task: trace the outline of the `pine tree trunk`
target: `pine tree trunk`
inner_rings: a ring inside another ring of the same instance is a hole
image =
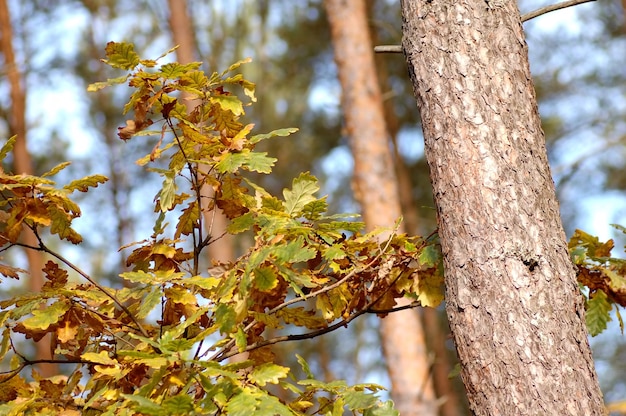
[[[387,130],[385,124],[381,93],[377,78],[372,46],[367,23],[365,3],[361,0],[325,0],[324,4],[328,15],[339,78],[342,88],[342,106],[354,161],[353,185],[357,201],[361,204],[364,220],[368,230],[379,226],[391,227],[401,214],[400,203]],[[381,339],[391,382],[391,394],[397,408],[403,416],[425,416],[437,414],[435,395],[430,376],[430,366],[421,323],[418,314],[411,310],[391,314],[381,321]],[[400,305],[408,304],[407,300],[402,299]]]
[[[170,15],[169,22],[174,43],[179,46],[177,53],[178,61],[183,64],[195,61],[196,42],[193,30],[193,22],[188,13],[188,5],[186,0],[168,0],[169,11]],[[234,241],[232,235],[226,233],[226,228],[228,224],[228,220],[221,210],[215,206],[215,210],[202,210],[206,230],[215,241],[207,246],[209,261],[226,262],[234,260]],[[209,201],[214,198],[214,190],[209,186],[203,186],[201,192],[204,201]],[[190,112],[200,101],[184,100]],[[203,208],[207,208],[204,202]]]
[[[446,274],[446,306],[461,364],[461,375],[467,390],[471,408],[476,415],[601,415],[604,409],[585,329],[584,310],[562,227],[528,63],[527,50],[519,13],[513,0],[494,0],[463,2],[456,0],[402,0],[403,47],[423,123],[426,157],[430,167]]]
[[[21,76],[14,56],[12,27],[8,5],[6,0],[0,0],[0,48],[4,58],[5,70],[9,81],[11,105],[9,116],[11,135],[18,136],[13,150],[14,164],[13,168],[15,174],[25,174],[34,175],[34,170],[31,156],[28,151],[26,137],[27,130],[26,123],[26,97],[21,84]],[[44,260],[43,252],[29,249],[25,250],[29,268],[28,289],[34,293],[40,291],[44,280],[43,272]],[[35,344],[36,350],[36,360],[52,360],[51,341],[50,335],[47,335]],[[36,235],[31,229],[24,226],[20,238],[22,244],[32,247],[39,247],[39,242]],[[58,365],[43,362],[36,367],[41,376],[50,377],[58,374]]]

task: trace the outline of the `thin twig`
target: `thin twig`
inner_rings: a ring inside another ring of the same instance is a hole
[[[527,13],[521,16],[522,23],[547,13],[569,7],[597,0],[569,0],[559,3],[543,7],[532,12]],[[403,53],[402,46],[400,45],[379,45],[374,47],[374,53]]]
[[[277,337],[267,340],[257,342],[247,346],[243,351],[232,351],[232,345],[226,354],[217,354],[220,356],[215,361],[221,361],[243,352],[251,351],[265,346],[283,342],[301,340],[313,338],[333,331],[342,327],[346,327],[349,323],[358,317],[366,313],[372,313],[375,311],[372,307],[383,298],[383,297],[391,288],[395,284],[402,274],[401,272],[389,285],[386,290],[375,299],[371,301],[362,309],[334,324],[330,326],[314,331],[302,334],[295,334]],[[391,311],[407,309],[407,306],[401,306]]]
[[[302,302],[338,287],[357,274],[366,270],[377,261],[379,260],[389,247],[393,237],[396,233],[394,232],[387,240],[380,253],[371,261],[367,264],[353,270],[344,277],[331,285],[322,288],[307,295],[294,298],[279,305],[267,312],[267,315],[274,314],[280,310],[295,303]],[[227,352],[231,351],[235,343],[235,339],[231,339],[222,349],[214,354],[208,361],[220,361],[231,356],[240,353],[228,354]],[[243,330],[245,334],[252,329],[258,322],[255,318]],[[347,324],[347,322],[343,323],[339,322],[340,326]],[[328,331],[329,332],[337,328],[335,328]]]
[[[541,15],[557,10],[577,5],[582,4],[587,2],[596,1],[594,0],[569,0],[563,2],[552,5],[546,6],[529,13],[524,14],[521,18],[522,22],[525,22]]]
[[[34,228],[35,227],[31,227],[35,233],[36,236],[39,241],[39,247],[28,246],[28,245],[17,243],[16,245],[31,249],[48,253],[69,267],[107,296],[132,320],[144,337],[149,338],[149,335],[134,315],[130,311],[129,309],[118,300],[116,296],[111,293],[103,286],[98,283],[83,271],[61,255],[49,249],[43,242]]]

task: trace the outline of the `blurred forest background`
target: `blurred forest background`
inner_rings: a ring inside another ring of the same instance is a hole
[[[8,75],[17,69],[25,98],[27,150],[34,173],[39,174],[68,159],[74,163],[63,173],[72,179],[99,172],[111,179],[82,202],[83,216],[76,225],[87,241],[81,246],[58,249],[102,281],[113,282],[124,268],[122,245],[145,238],[152,228],[152,214],[146,210],[159,185],[150,181],[134,162],[137,155],[149,152],[152,145],[139,139],[124,143],[115,134],[126,118],[120,113],[129,93],[122,88],[91,94],[86,91],[87,84],[122,75],[110,72],[100,61],[105,44],[111,40],[133,42],[142,57],[155,58],[175,45],[170,18],[176,0],[28,0],[2,0],[13,32],[8,35],[1,20],[3,43],[0,67],[0,137],[7,138],[15,131],[14,101]],[[334,211],[359,212],[350,189],[352,161],[342,125],[340,94],[328,24],[321,0],[187,0],[197,58],[208,72],[224,70],[235,61],[251,56],[253,62],[242,67],[246,77],[256,83],[258,103],[246,115],[260,133],[284,127],[298,127],[301,131],[290,138],[270,141],[265,150],[279,159],[273,175],[261,179],[265,188],[279,194],[299,172],[309,170],[321,179]],[[569,238],[577,227],[603,239],[616,239],[615,255],[623,256],[624,235],[611,229],[610,223],[626,224],[626,1],[602,0],[544,15],[525,23],[530,59],[565,228]],[[376,56],[385,103],[386,119],[393,143],[407,231],[426,235],[435,229],[434,211],[417,110],[402,54]],[[287,364],[296,351],[305,357],[321,379],[342,378],[352,383],[368,381],[388,385],[376,317],[358,319],[350,328],[302,343],[281,344],[281,355]],[[608,331],[591,341],[606,402],[626,399],[626,341],[614,319]],[[400,7],[397,0],[368,0],[370,29],[375,44],[399,44],[401,39]],[[441,338],[453,369],[454,351],[446,332],[445,315],[442,308],[436,316],[424,316],[427,341]],[[0,287],[0,300],[28,288],[28,281]],[[3,261],[28,268],[28,260],[18,252],[3,253]],[[547,5],[546,1],[519,0],[522,13]],[[463,402],[462,385],[455,379],[459,407]],[[247,241],[236,241],[235,253],[241,253]],[[6,44],[11,43],[14,57],[9,59]]]

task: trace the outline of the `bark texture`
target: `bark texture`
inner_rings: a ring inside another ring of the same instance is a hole
[[[342,88],[342,106],[354,161],[353,187],[357,201],[361,204],[364,220],[369,230],[379,226],[391,227],[401,214],[397,183],[392,161],[389,137],[386,129],[380,89],[377,78],[372,45],[367,24],[366,9],[364,0],[324,0],[330,26],[339,78]],[[401,415],[406,416],[418,415],[425,416],[437,414],[435,395],[430,376],[429,362],[421,322],[417,313],[411,310],[391,314],[381,321],[381,335],[384,353],[391,381],[391,395]]]
[[[461,376],[467,389],[471,409],[477,415],[601,415],[604,409],[587,339],[582,300],[568,252],[548,162],[527,55],[527,48],[516,3],[512,0],[402,0],[403,47],[423,123],[426,156],[430,167],[446,273],[446,308],[462,366]]]

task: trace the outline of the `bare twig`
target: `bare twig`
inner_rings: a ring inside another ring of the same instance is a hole
[[[379,45],[374,47],[374,52],[377,53],[402,53],[402,46],[400,45]]]
[[[597,0],[569,0],[563,2],[543,7],[532,12],[527,13],[521,16],[521,21],[525,22],[532,19],[547,13],[561,9],[585,3]],[[374,53],[403,53],[401,45],[380,45],[374,47]]]
[[[541,15],[557,10],[581,4],[588,2],[594,1],[596,0],[570,0],[552,5],[546,6],[529,13],[524,14],[521,18],[523,23]]]

